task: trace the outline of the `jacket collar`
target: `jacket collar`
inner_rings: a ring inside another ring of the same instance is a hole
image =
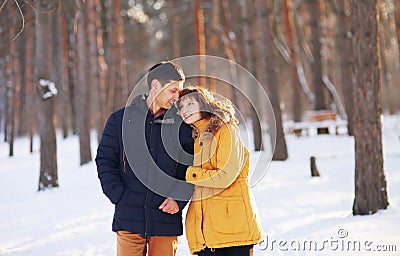
[[[146,100],[148,96],[147,94],[143,94],[141,95],[137,95],[131,102],[129,106],[140,110],[144,112],[148,111],[149,108],[148,107],[146,103]]]
[[[208,123],[210,119],[208,118],[206,119],[201,119],[197,121],[194,123],[193,124],[195,127],[196,128],[201,131],[205,128]]]

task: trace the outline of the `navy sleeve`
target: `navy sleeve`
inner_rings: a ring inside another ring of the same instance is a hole
[[[108,119],[104,129],[102,135],[97,151],[96,159],[95,159],[97,167],[98,174],[103,192],[110,200],[113,204],[117,204],[125,190],[125,187],[119,172],[120,160],[120,149],[119,145],[118,134],[120,129],[119,125],[120,125],[114,112]]]
[[[177,172],[177,178],[181,180],[185,180],[186,173],[187,167],[193,164],[194,146],[194,141],[192,137],[192,130],[189,125],[185,125],[185,124],[181,126],[180,132],[180,136],[181,146],[183,150],[180,154],[179,156],[179,160]]]
[[[194,141],[192,137],[192,130],[189,125],[183,124],[180,129],[180,139],[182,148],[184,152],[181,152],[180,155],[177,168],[177,179],[185,181],[186,171],[189,165],[192,165],[193,161],[194,149]],[[185,195],[185,200],[176,200],[181,211],[186,205],[192,194],[194,186],[188,182],[183,186],[177,187],[177,190],[181,190],[174,193],[179,193],[180,196]]]

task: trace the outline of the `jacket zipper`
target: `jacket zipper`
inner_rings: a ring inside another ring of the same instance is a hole
[[[125,156],[124,149],[122,149],[122,153],[123,165],[123,170],[126,175],[126,165]]]
[[[145,225],[145,236],[148,236],[148,228],[147,211],[148,197],[149,193],[149,189],[147,189],[146,192],[146,194],[144,206],[145,214],[144,213]],[[151,123],[150,121],[150,135],[149,133],[150,138],[149,139],[150,149],[151,151],[152,143],[152,132],[154,121],[154,119]],[[149,184],[151,176],[150,175],[150,171],[148,171],[148,179],[147,181]],[[151,153],[150,152],[151,157],[149,158],[149,162],[150,162],[152,157]]]

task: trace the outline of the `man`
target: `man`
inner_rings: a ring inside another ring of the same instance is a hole
[[[145,256],[147,252],[149,256],[175,256],[177,248],[177,237],[183,234],[182,219],[182,210],[187,203],[192,187],[186,187],[174,178],[184,179],[187,166],[191,164],[193,151],[193,140],[191,136],[191,128],[182,122],[174,105],[183,86],[185,79],[182,69],[172,62],[162,62],[150,68],[147,78],[149,91],[147,95],[140,95],[134,98],[130,105],[111,114],[106,124],[98,147],[96,159],[97,169],[103,192],[115,206],[112,230],[117,233],[117,256]]]

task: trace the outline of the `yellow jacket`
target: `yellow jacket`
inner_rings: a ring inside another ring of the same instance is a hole
[[[215,134],[204,132],[209,120],[200,120],[194,124],[199,131],[199,135],[195,142],[194,150],[195,154],[193,166],[188,168],[186,175],[186,181],[195,185],[193,196],[189,206],[186,218],[186,235],[191,253],[199,252],[206,247],[211,248],[218,248],[255,244],[261,240],[261,229],[251,202],[249,188],[247,182],[249,167],[249,152],[240,139],[238,127],[230,124],[221,126]]]

